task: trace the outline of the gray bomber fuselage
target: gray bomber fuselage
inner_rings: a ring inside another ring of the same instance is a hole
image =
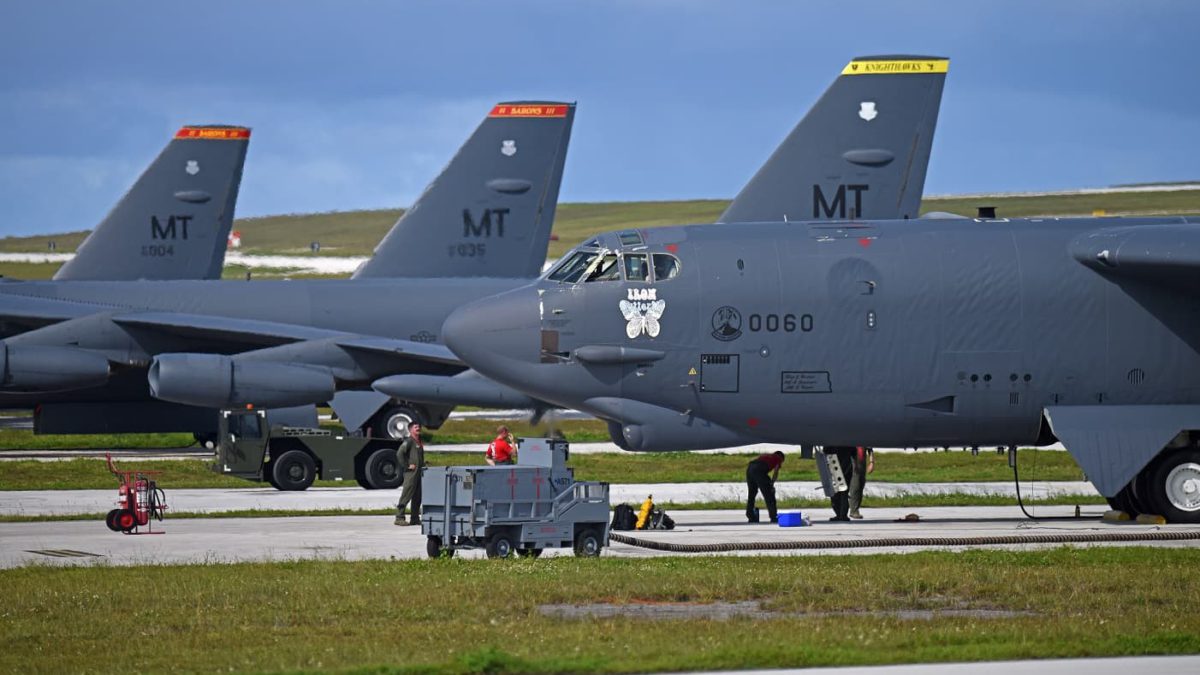
[[[1045,439],[1043,407],[1055,405],[1200,403],[1197,376],[1200,371],[1200,315],[1172,289],[1135,281],[1114,281],[1081,264],[1069,252],[1073,239],[1109,227],[1186,222],[1178,219],[936,220],[705,225],[646,230],[644,250],[673,252],[682,263],[678,277],[650,284],[616,281],[567,284],[546,280],[461,309],[445,325],[446,342],[477,371],[540,399],[588,411],[623,424],[644,424],[648,435],[665,422],[696,417],[721,426],[744,439],[824,445],[895,446],[1032,443]],[[663,303],[657,337],[643,330],[630,339],[620,303],[644,296],[646,287]],[[648,350],[650,355],[614,363],[585,362],[574,352],[580,347],[605,345]],[[620,249],[616,235],[598,237],[602,246]],[[667,416],[647,417],[641,403],[658,407]]]

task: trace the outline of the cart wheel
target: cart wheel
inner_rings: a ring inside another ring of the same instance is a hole
[[[574,552],[577,557],[599,557],[602,547],[602,541],[600,533],[594,528],[589,527],[580,530],[576,537],[574,545]]]
[[[130,533],[137,525],[137,519],[134,513],[128,510],[120,510],[115,518],[115,522],[120,530],[126,533]]]
[[[443,547],[441,537],[431,535],[427,537],[427,544],[426,548],[428,557],[433,558],[439,558],[443,557],[448,558],[453,557],[454,553],[453,549]]]
[[[273,483],[279,489],[285,491],[304,491],[314,482],[316,469],[315,463],[310,455],[303,451],[293,449],[285,452],[277,458],[271,460]]]
[[[114,532],[121,529],[117,523],[117,518],[121,511],[120,509],[113,509],[107,513],[105,520],[107,527]]]
[[[499,532],[492,535],[488,540],[485,546],[485,551],[488,558],[507,558],[511,556],[514,550],[511,538],[507,533]]]
[[[356,481],[362,488],[370,490],[375,488],[368,483],[365,477],[361,476],[356,476]]]
[[[390,448],[380,448],[370,455],[364,465],[364,471],[367,482],[375,489],[394,489],[400,486],[403,480],[403,472],[399,464],[395,450]]]
[[[518,556],[524,558],[537,558],[541,556],[544,550],[539,548],[518,548],[517,551]]]

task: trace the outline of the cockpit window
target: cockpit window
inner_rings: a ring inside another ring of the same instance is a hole
[[[646,254],[627,254],[623,256],[623,263],[625,278],[628,281],[633,281],[642,282],[649,281],[649,268]]]
[[[655,281],[662,281],[674,278],[679,274],[680,266],[679,260],[670,254],[655,253],[653,256],[655,276]]]
[[[619,243],[623,246],[631,246],[643,244],[643,240],[639,232],[633,231],[626,231],[618,234]]]
[[[618,258],[617,254],[607,253],[586,280],[587,282],[620,280],[620,275],[621,271],[618,262]]]
[[[557,267],[547,276],[548,280],[569,283],[578,282],[583,275],[600,254],[597,250],[579,250],[572,254]]]

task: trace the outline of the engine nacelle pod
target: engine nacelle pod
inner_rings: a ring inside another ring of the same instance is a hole
[[[219,408],[252,404],[261,407],[287,407],[326,402],[332,397],[335,389],[334,378],[326,371],[289,363],[257,361],[238,361],[228,356],[208,354],[166,354],[155,357],[148,374],[151,393],[157,399],[189,405]]]
[[[375,381],[372,386],[375,390],[401,400],[450,405],[473,405],[496,408],[533,408],[539,404],[527,395],[480,376],[471,370],[454,376],[418,375],[413,374],[388,376]]]
[[[107,358],[95,352],[65,347],[10,345],[0,345],[0,373],[3,389],[22,391],[53,391],[79,389],[100,386],[106,383],[110,375],[110,366]]]

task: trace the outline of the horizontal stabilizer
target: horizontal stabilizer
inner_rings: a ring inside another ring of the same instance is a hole
[[[722,214],[717,222],[750,222],[821,219],[900,219],[918,217],[930,152],[949,60],[941,57],[910,56],[855,57]]]
[[[190,126],[181,129],[109,214],[80,245],[74,258],[65,263],[53,277],[57,280],[220,279],[250,135],[249,128],[232,126]]]
[[[1060,440],[1102,495],[1112,498],[1127,484],[1181,431],[1187,429],[1200,429],[1200,405],[1135,405],[1131,406],[1052,406],[1044,409],[1053,433]]]
[[[531,278],[539,275],[546,258],[575,108],[575,104],[547,102],[517,102],[498,104],[438,176],[393,227],[354,277],[470,277]]]

